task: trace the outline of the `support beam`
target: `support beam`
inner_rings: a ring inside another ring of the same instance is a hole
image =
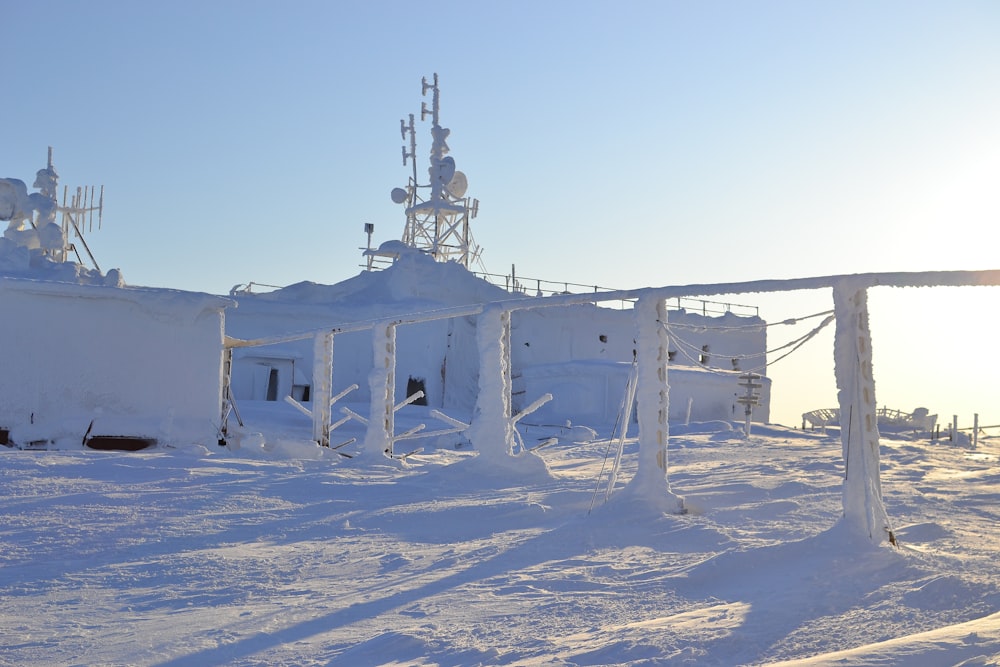
[[[667,319],[666,301],[653,294],[643,294],[636,303],[634,311],[636,333],[638,418],[639,426],[639,456],[637,473],[628,486],[630,491],[667,512],[680,513],[684,512],[683,499],[671,492],[668,479],[669,391],[667,368],[669,339],[665,326]]]
[[[496,461],[510,456],[513,452],[514,436],[511,414],[510,333],[510,312],[499,305],[485,308],[477,319],[476,337],[479,356],[478,393],[472,421],[466,435],[478,451],[483,460]]]
[[[396,322],[376,324],[372,329],[373,369],[369,375],[370,401],[369,419],[364,442],[364,450],[371,455],[391,455],[392,439],[394,432],[394,411],[396,348]]]
[[[332,384],[333,334],[325,332],[318,332],[314,338],[314,349],[312,379],[312,409],[311,413],[313,430],[313,439],[321,446],[330,447],[331,404]]]
[[[835,285],[833,291],[836,326],[834,346],[835,368],[840,414],[842,447],[845,465],[845,479],[843,489],[844,521],[852,532],[864,536],[877,546],[886,540],[895,541],[882,498],[880,478],[879,432],[877,422],[875,389],[872,371],[872,353],[867,302],[867,288],[854,281],[846,280]]]

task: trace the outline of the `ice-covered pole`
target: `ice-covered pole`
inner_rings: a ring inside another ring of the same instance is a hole
[[[330,440],[332,373],[333,333],[317,333],[314,339],[314,358],[312,376],[312,403],[313,439],[322,446],[329,447]]]
[[[476,338],[479,355],[478,393],[473,418],[466,435],[482,459],[495,461],[511,455],[513,450],[514,436],[511,418],[511,392],[509,338],[510,312],[496,306],[486,308],[477,318]]]
[[[638,495],[669,512],[684,512],[683,499],[671,492],[668,480],[668,459],[667,446],[669,435],[669,387],[667,375],[668,343],[666,302],[654,294],[644,294],[638,298],[634,311],[636,332],[637,376],[637,407],[639,446],[638,471],[629,484],[629,491]]]
[[[369,375],[370,401],[370,414],[364,442],[364,450],[371,455],[391,455],[391,445],[394,427],[395,366],[396,362],[395,346],[396,338],[396,324],[391,322],[375,325],[372,330],[373,358],[373,368]]]
[[[833,291],[836,328],[834,345],[836,378],[840,413],[842,447],[845,464],[845,479],[843,489],[844,520],[853,532],[865,536],[876,546],[888,539],[894,541],[882,497],[880,479],[879,433],[877,423],[875,388],[872,371],[872,356],[866,286],[856,284],[849,279],[834,284]]]

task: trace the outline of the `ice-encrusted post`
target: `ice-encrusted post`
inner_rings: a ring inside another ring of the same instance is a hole
[[[669,337],[666,330],[667,312],[665,300],[653,294],[644,294],[638,298],[634,311],[636,332],[637,376],[637,406],[639,449],[638,469],[627,490],[668,512],[679,513],[684,512],[683,499],[671,492],[668,479],[669,393],[667,370]]]
[[[330,445],[332,378],[333,334],[324,332],[315,334],[314,341],[314,359],[312,375],[312,405],[313,439],[321,446],[326,447]]]
[[[888,539],[894,541],[882,497],[880,479],[879,433],[877,422],[875,390],[872,372],[872,355],[867,302],[867,287],[848,280],[835,285],[833,291],[836,328],[834,345],[843,456],[845,464],[845,479],[843,487],[843,501],[844,521],[853,532],[865,536],[876,546]]]
[[[510,312],[502,308],[494,306],[485,308],[477,317],[476,336],[479,358],[478,391],[473,418],[466,436],[477,450],[482,459],[496,461],[512,455],[514,440],[513,426],[511,420],[510,336]]]
[[[394,425],[395,374],[396,354],[396,322],[376,324],[372,329],[373,359],[373,368],[369,375],[370,401],[369,419],[364,442],[364,450],[372,455],[391,455],[391,447]]]

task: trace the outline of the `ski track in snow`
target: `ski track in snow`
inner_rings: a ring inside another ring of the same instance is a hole
[[[984,440],[978,448],[882,438],[883,494],[901,549],[872,549],[840,531],[842,464],[839,438],[763,426],[747,441],[725,424],[703,428],[674,428],[669,449],[671,489],[684,498],[689,514],[665,516],[615,495],[590,509],[608,441],[557,444],[540,451],[552,471],[551,478],[516,479],[484,470],[470,451],[431,448],[403,463],[365,457],[348,459],[314,449],[291,436],[269,450],[199,451],[160,449],[137,453],[0,451],[0,637],[0,665],[609,665],[735,665],[797,660],[803,665],[1000,665],[1000,622],[984,618],[1000,609],[996,570],[1000,480],[997,441]],[[619,487],[632,476],[638,451],[627,441]],[[248,404],[249,417],[263,419],[267,412]]]

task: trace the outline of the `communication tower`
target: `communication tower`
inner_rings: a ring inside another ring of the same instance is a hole
[[[432,141],[430,154],[429,183],[419,183],[416,159],[416,131],[414,114],[410,114],[408,119],[399,121],[403,141],[402,154],[404,167],[410,160],[412,173],[406,188],[394,188],[390,195],[396,204],[405,204],[406,224],[402,239],[403,244],[425,251],[439,261],[453,260],[467,267],[480,256],[481,249],[472,238],[469,222],[477,216],[479,203],[477,199],[466,197],[468,183],[465,174],[457,169],[446,142],[451,130],[440,126],[440,92],[437,72],[429,84],[425,76],[422,80],[422,95],[432,92],[431,108],[425,100],[421,106],[421,122],[430,116]]]

